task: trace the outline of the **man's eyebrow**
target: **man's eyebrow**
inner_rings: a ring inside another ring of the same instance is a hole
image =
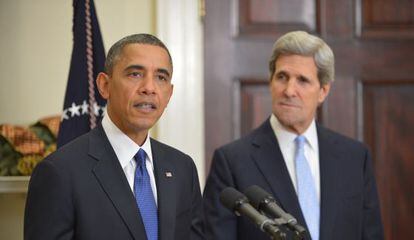
[[[127,66],[124,70],[124,72],[126,72],[132,70],[145,70],[145,67],[141,65],[131,65]],[[170,72],[168,70],[163,68],[160,68],[156,70],[156,72],[166,75],[169,77],[171,76]]]
[[[280,74],[287,75],[289,74],[284,70],[279,70],[281,71],[276,71],[275,74],[278,75]]]
[[[301,80],[308,81],[309,83],[310,79],[309,77],[308,79],[308,77],[304,75],[300,75],[299,77]]]
[[[158,71],[156,72],[167,75],[169,78],[171,74],[170,73],[167,69],[161,68],[160,68],[156,70]]]
[[[283,75],[290,77],[288,76],[290,76],[288,72],[284,70],[279,70],[281,71],[276,71],[275,74],[276,76]],[[310,81],[310,78],[302,74],[301,73],[298,77],[299,79],[307,81]]]
[[[144,66],[140,65],[131,65],[127,66],[124,70],[124,72],[126,72],[130,70],[144,70],[145,68]]]

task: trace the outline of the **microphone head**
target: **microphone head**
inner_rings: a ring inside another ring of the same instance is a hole
[[[241,204],[248,202],[248,200],[246,196],[240,192],[235,189],[231,187],[227,187],[221,192],[220,197],[220,201],[224,206],[232,211],[237,211]]]
[[[244,192],[250,201],[251,204],[257,209],[259,209],[261,204],[267,200],[274,200],[272,196],[267,192],[258,186],[257,185],[253,185],[249,187],[244,191]]]

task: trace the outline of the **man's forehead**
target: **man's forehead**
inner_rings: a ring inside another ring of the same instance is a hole
[[[130,65],[140,65],[144,67],[148,64],[152,64],[157,67],[163,69],[167,68],[169,72],[172,72],[172,66],[167,51],[163,48],[159,46],[147,44],[142,44],[132,43],[134,44],[129,44],[123,47],[121,52],[116,60],[115,66],[122,62],[124,69]]]
[[[297,55],[285,55],[287,56],[282,56],[278,58],[275,62],[275,68],[276,72],[281,71],[291,70],[292,71],[310,71],[317,70],[317,67],[313,57]]]
[[[155,45],[138,43],[129,43],[131,44],[126,44],[121,50],[120,54],[118,55],[121,56],[129,55],[132,53],[141,53],[142,55],[146,55],[146,53],[151,52],[151,56],[152,55],[156,54],[163,57],[169,58],[168,52],[163,48],[159,46]]]
[[[154,53],[156,52],[161,56],[166,57],[167,60],[170,61],[170,56],[167,50],[164,48],[160,46],[151,44],[139,43],[128,43],[130,44],[126,44],[121,50],[120,56],[124,55],[132,51],[135,52],[147,52],[149,51]]]

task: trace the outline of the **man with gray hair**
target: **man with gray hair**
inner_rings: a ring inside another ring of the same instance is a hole
[[[202,200],[196,168],[191,157],[149,137],[149,130],[161,116],[168,103],[173,91],[171,80],[173,71],[172,60],[169,52],[165,45],[157,37],[147,34],[136,34],[122,38],[109,49],[104,71],[97,76],[97,85],[100,93],[107,101],[107,108],[101,124],[86,134],[74,140],[50,155],[37,166],[31,177],[26,206],[24,228],[24,240],[57,240],[61,239],[96,240],[112,239],[160,240],[204,239],[204,223],[202,215]]]
[[[274,45],[269,63],[270,76],[269,87],[272,99],[272,115],[262,125],[246,136],[222,147],[215,151],[210,172],[204,191],[204,210],[206,221],[206,235],[208,239],[222,240],[269,239],[266,235],[257,228],[245,217],[236,217],[233,213],[222,206],[219,200],[220,192],[227,187],[232,187],[242,191],[253,185],[257,185],[269,192],[283,209],[295,217],[300,225],[306,228],[305,239],[322,240],[347,240],[352,239],[373,240],[383,239],[383,230],[381,221],[378,196],[369,151],[363,144],[331,131],[317,124],[315,120],[317,109],[327,96],[334,78],[334,55],[329,46],[321,39],[302,31],[294,31],[286,34],[279,38]],[[293,238],[289,230],[288,239]]]

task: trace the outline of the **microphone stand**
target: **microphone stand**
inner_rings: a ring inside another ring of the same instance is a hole
[[[289,228],[288,223],[284,218],[280,217],[281,218],[274,218],[273,221],[274,222],[276,226],[284,226],[285,228]],[[305,236],[304,237],[305,229],[302,230],[304,231],[292,230],[293,234],[293,240],[303,240]],[[264,212],[261,213],[264,214]]]
[[[286,234],[278,228],[281,225],[275,221],[277,219],[267,219],[259,226],[260,230],[268,234],[269,238],[273,240],[285,240],[286,238]],[[239,217],[243,215],[241,214],[236,210],[234,213],[235,213],[235,215]],[[265,229],[269,229],[270,227],[271,231],[265,231]],[[297,240],[301,240],[302,239],[298,239]],[[296,240],[296,237],[295,239],[293,240]]]

